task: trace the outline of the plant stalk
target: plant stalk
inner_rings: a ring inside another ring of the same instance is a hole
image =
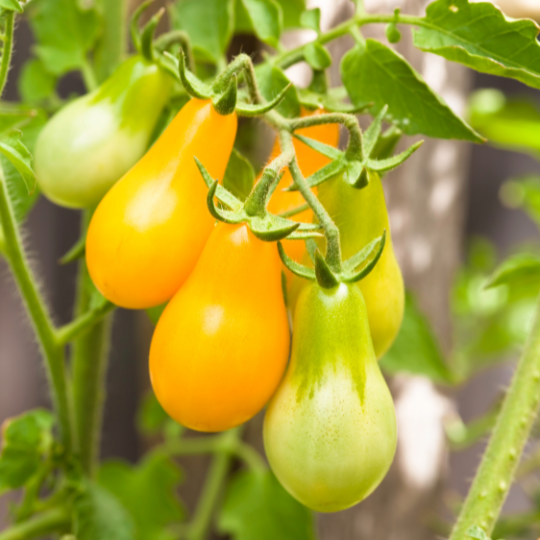
[[[41,537],[46,537],[52,533],[62,531],[68,527],[71,521],[69,513],[64,508],[56,508],[42,513],[27,521],[14,525],[0,533],[0,540],[29,540]]]
[[[70,451],[72,447],[72,415],[67,391],[64,347],[58,345],[54,326],[30,267],[28,260],[24,252],[22,239],[18,229],[3,173],[0,168],[0,221],[3,229],[5,254],[16,281],[40,345],[41,350],[45,358],[46,371],[51,385],[53,404],[58,416],[60,436],[66,450]]]
[[[0,65],[0,97],[3,95],[11,62],[13,47],[14,21],[15,17],[15,12],[9,12],[6,17],[5,39],[3,43],[2,54]]]
[[[532,328],[508,390],[486,451],[449,540],[468,540],[467,531],[476,524],[490,536],[512,483],[517,467],[525,445],[530,435],[540,404],[540,298],[539,298]]]

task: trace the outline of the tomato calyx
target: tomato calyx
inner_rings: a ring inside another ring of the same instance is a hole
[[[156,61],[154,46],[154,36],[156,28],[165,11],[165,8],[161,8],[148,22],[140,31],[139,24],[141,16],[148,8],[152,4],[153,0],[147,0],[140,5],[135,11],[131,19],[130,28],[131,37],[134,45],[139,54],[152,63]]]
[[[271,191],[271,187],[277,184],[282,175],[268,166],[265,170],[260,180],[255,186],[244,204],[212,178],[202,163],[195,158],[198,167],[205,182],[209,189],[207,200],[208,209],[213,217],[218,220],[230,224],[246,223],[254,235],[261,240],[269,242],[278,241],[286,238],[300,240],[323,236],[316,231],[320,228],[317,224],[303,223],[296,222],[279,216],[274,215],[267,211],[266,207]],[[216,206],[216,199],[226,208]]]
[[[363,279],[374,269],[382,254],[386,243],[387,230],[384,230],[381,236],[370,242],[357,253],[343,263],[340,273],[332,270],[313,240],[307,240],[307,250],[314,265],[314,269],[303,265],[291,259],[286,253],[281,242],[278,242],[278,251],[283,264],[294,274],[305,279],[318,282],[321,287],[331,289],[342,283],[355,283]]]

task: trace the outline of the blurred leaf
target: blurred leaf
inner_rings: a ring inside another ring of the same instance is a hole
[[[235,475],[227,490],[224,503],[218,519],[218,529],[225,534],[230,534],[233,540],[311,540],[315,538],[312,513],[286,492],[270,470],[264,473],[249,471],[241,471]]]
[[[36,110],[23,106],[20,108],[11,104],[2,104],[6,106],[0,109],[0,135],[6,134],[15,128],[20,129],[29,125],[38,113]]]
[[[411,295],[407,293],[403,323],[394,343],[390,349],[381,360],[380,364],[383,370],[390,374],[407,373],[426,376],[437,383],[450,384],[455,383],[455,377],[447,365],[431,326],[426,316],[420,311]]]
[[[73,532],[78,540],[135,540],[134,525],[132,518],[116,497],[106,489],[94,483],[88,483],[82,493],[75,499],[73,511]]]
[[[315,9],[310,9],[303,12],[300,17],[300,22],[302,27],[314,30],[318,33],[320,33],[320,26],[321,12],[320,8],[313,8]]]
[[[173,28],[186,31],[196,52],[204,59],[216,63],[220,62],[228,47],[234,29],[234,0],[184,0],[171,5],[170,10]]]
[[[488,139],[491,144],[508,149],[531,153],[540,160],[540,110],[533,101],[525,100],[507,99],[502,92],[492,89],[485,89],[475,92],[471,97],[469,103],[469,120],[472,126]]]
[[[257,80],[259,84],[261,92],[265,99],[271,100],[277,96],[290,82],[286,75],[281,69],[266,62],[256,66],[255,71]],[[287,117],[296,117],[300,115],[300,105],[295,87],[293,85],[287,92],[285,97],[276,110],[281,114]]]
[[[471,3],[467,0],[438,0],[428,5],[424,21],[428,24],[414,31],[414,45],[422,50],[437,54],[449,60],[463,64],[477,71],[516,79],[530,86],[540,89],[540,45],[536,39],[540,29],[531,19],[513,20],[505,17],[499,9],[489,2]]]
[[[42,409],[37,409],[17,417],[6,420],[2,426],[3,438],[2,450],[0,454],[0,492],[21,487],[45,465],[45,460],[50,452],[53,444],[52,431],[54,419],[50,412]]]
[[[383,44],[373,39],[367,39],[365,46],[358,45],[351,49],[344,55],[341,65],[342,79],[352,102],[357,106],[363,106],[373,102],[372,115],[378,114],[384,106],[388,105],[387,119],[394,123],[405,133],[410,135],[423,134],[432,137],[446,139],[459,139],[477,142],[483,141],[466,123],[454,114],[441,97],[435,93],[401,55]]]
[[[540,176],[531,175],[516,179],[511,180],[505,183],[501,188],[500,195],[502,202],[511,208],[518,208],[523,209],[536,224],[540,229]]]
[[[36,178],[32,168],[32,156],[30,152],[21,141],[22,133],[17,130],[13,131],[0,137],[0,151],[12,164],[17,170],[21,176],[30,195],[34,191],[36,183]]]
[[[82,68],[87,62],[86,55],[91,49],[100,33],[102,22],[96,9],[82,9],[74,0],[33,0],[28,4],[27,11],[29,21],[37,41],[35,48],[37,54],[48,72],[55,75],[61,75],[69,71]]]
[[[149,391],[144,397],[138,411],[137,418],[137,426],[140,432],[146,435],[154,435],[162,431],[166,423],[171,420],[169,416],[161,406],[158,401],[153,392]]]
[[[18,83],[21,96],[23,101],[27,103],[37,103],[49,98],[54,91],[56,86],[56,77],[47,71],[42,61],[38,59],[32,59],[24,64]]]
[[[105,462],[101,467],[98,474],[98,482],[110,492],[114,494],[131,515],[136,531],[133,537],[137,540],[174,540],[177,536],[171,532],[167,531],[167,527],[183,520],[185,516],[185,512],[176,494],[176,489],[182,478],[181,470],[166,454],[154,453],[147,455],[136,467],[117,460]]]
[[[10,11],[14,11],[19,13],[23,13],[23,10],[19,1],[17,0],[0,0],[0,8]]]
[[[483,529],[476,525],[468,529],[467,533],[466,533],[469,538],[476,540],[491,540]]]
[[[269,44],[274,47],[277,47],[279,40],[283,24],[283,15],[281,5],[274,0],[241,0],[245,9],[255,34],[264,42]]]
[[[250,162],[237,150],[233,148],[225,173],[223,181],[223,186],[239,199],[245,201],[254,185],[255,173],[254,169]]]
[[[534,254],[520,253],[511,257],[502,263],[492,275],[485,286],[487,288],[497,287],[502,285],[526,287],[536,290],[536,294],[540,289],[540,256]]]
[[[308,43],[304,48],[304,56],[307,63],[315,70],[321,71],[326,69],[330,67],[332,62],[331,56],[325,47],[319,44],[315,43]]]
[[[300,17],[305,8],[305,0],[274,0],[274,3],[279,5],[281,7],[282,15],[282,25],[284,29],[300,27]],[[235,7],[235,32],[242,33],[255,33],[253,26],[242,0],[236,0]]]

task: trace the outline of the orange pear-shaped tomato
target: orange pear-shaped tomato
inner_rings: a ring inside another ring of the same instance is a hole
[[[222,178],[233,146],[237,127],[237,114],[222,115],[216,112],[210,100],[192,99],[184,106],[154,145],[143,157],[104,197],[96,210],[89,226],[86,248],[86,257],[90,274],[97,288],[107,299],[122,307],[140,309],[158,305],[170,299],[190,274],[214,225],[214,219],[208,211],[206,203],[207,189],[196,166],[195,157],[199,158],[213,178]]]
[[[171,417],[181,424],[192,429],[209,432],[227,430],[248,420],[260,411],[276,390],[286,367],[289,351],[289,327],[281,287],[281,263],[275,243],[265,242],[256,238],[245,224],[231,225],[220,223],[213,230],[192,273],[167,306],[159,320],[152,341],[150,353],[150,373],[152,385],[158,400]]]
[[[305,203],[305,201],[299,191],[289,192],[283,190],[293,184],[293,180],[288,168],[287,168],[278,186],[273,194],[268,206],[269,211],[275,214],[291,210]],[[330,163],[330,159],[306,145],[306,144],[295,138],[293,141],[300,170],[306,178]],[[339,124],[325,124],[299,129],[296,133],[331,146],[337,147],[339,142]],[[290,257],[298,262],[302,262],[305,251],[305,242],[296,240],[283,240],[285,250]],[[308,223],[312,221],[313,212],[309,209],[294,216],[295,221]],[[302,108],[301,117],[316,115],[325,113],[325,109],[318,109],[314,111]],[[277,138],[270,157],[270,161],[277,157],[282,152]]]

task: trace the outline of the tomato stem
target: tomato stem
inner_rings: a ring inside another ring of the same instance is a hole
[[[478,470],[449,540],[468,540],[467,533],[472,526],[478,525],[489,535],[493,529],[511,485],[525,445],[530,435],[540,404],[540,298],[539,298],[532,328],[505,398],[494,429]]]
[[[6,25],[2,50],[2,56],[0,66],[0,97],[2,96],[4,91],[10,66],[13,47],[14,20],[15,16],[15,12],[9,12],[5,15],[6,21]]]
[[[71,520],[69,512],[63,508],[56,508],[42,513],[25,522],[16,524],[0,533],[0,540],[29,540],[36,538],[47,536],[52,533],[60,532],[68,528]]]

